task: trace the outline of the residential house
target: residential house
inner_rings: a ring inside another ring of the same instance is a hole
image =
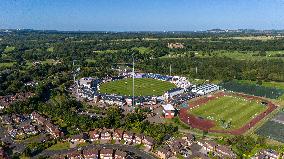
[[[119,141],[123,139],[123,135],[124,131],[120,129],[116,129],[113,134],[113,140],[115,140]]]
[[[128,155],[124,158],[127,159],[134,159],[136,158],[130,155]]]
[[[127,153],[119,150],[116,150],[115,153],[115,159],[126,159]]]
[[[43,125],[44,125],[44,124],[46,120],[46,118],[45,118],[36,112],[34,112],[36,111],[32,112],[30,116],[32,120],[36,121],[38,124]]]
[[[202,146],[198,145],[197,143],[193,143],[192,145],[191,143],[190,149],[192,153],[192,154],[200,152],[202,150]]]
[[[87,150],[83,150],[83,155],[84,159],[98,159],[99,157],[99,155],[98,150],[94,149],[89,149]]]
[[[62,137],[63,135],[64,134],[60,131],[59,127],[51,123],[51,121],[47,120],[46,119],[45,126],[47,131],[55,138]]]
[[[187,158],[191,159],[211,159],[205,154],[200,152],[196,152],[194,153]]]
[[[173,156],[174,155],[171,151],[170,147],[167,145],[166,145],[162,147],[157,150],[157,154],[159,158],[163,159],[167,159]]]
[[[143,136],[144,135],[139,134],[135,134],[135,136],[133,140],[133,143],[136,144],[142,144]]]
[[[14,123],[19,123],[24,121],[26,119],[21,115],[13,114],[11,117]]]
[[[216,151],[215,151],[218,156],[223,157],[232,158],[236,158],[237,156],[232,150],[230,147],[223,145],[219,145],[216,147]]]
[[[186,142],[187,140],[187,145],[189,146],[193,144],[195,140],[195,136],[192,134],[189,133],[182,137],[182,140],[183,138]]]
[[[101,133],[101,140],[110,141],[112,140],[112,130],[110,129],[104,129]]]
[[[146,136],[145,135],[142,141],[142,142],[146,147],[148,150],[151,150],[154,145],[154,139],[150,137]]]
[[[124,142],[125,140],[125,144],[132,144],[134,136],[134,134],[130,132],[126,131],[128,132],[124,132],[123,137]]]
[[[173,49],[180,49],[184,48],[184,45],[181,43],[169,43],[167,44],[168,48]]]
[[[95,142],[93,141],[98,141],[100,138],[100,134],[101,134],[99,129],[95,129],[95,130],[89,132],[89,135],[90,141]]]
[[[66,155],[56,155],[51,158],[53,159],[66,159]]]
[[[196,142],[198,143],[197,144],[201,146],[202,146],[203,149],[208,152],[215,151],[218,144],[213,141],[207,140],[200,140]]]
[[[0,96],[0,110],[6,108],[10,105],[17,101],[23,101],[32,96],[33,94],[30,92],[27,92],[23,93],[16,93],[16,95],[10,95],[4,96]]]
[[[0,116],[2,123],[6,125],[11,125],[12,124],[12,120],[10,116],[8,115],[2,115],[4,116]]]
[[[34,135],[38,133],[38,132],[35,128],[35,126],[31,125],[24,125],[22,128],[24,132],[25,133],[29,135]]]
[[[81,151],[78,151],[76,150],[72,152],[67,155],[67,158],[70,159],[83,159],[83,157],[81,153]]]
[[[60,131],[59,127],[53,124],[52,123],[50,120],[45,118],[36,112],[35,111],[31,113],[30,118],[36,122],[40,125],[44,125],[46,129],[46,131],[47,131],[55,138],[62,137],[64,135],[63,132]]]
[[[260,151],[258,157],[257,155],[256,159],[276,159],[280,158],[280,153],[276,152],[275,150],[267,149],[266,150],[262,150]]]
[[[102,149],[100,152],[100,159],[113,159],[113,150],[111,149]]]
[[[81,143],[85,143],[87,138],[88,138],[87,134],[86,133],[82,133],[82,134],[75,135],[70,138],[70,142],[73,143],[78,143],[76,144]]]
[[[183,148],[182,147],[179,151],[179,154],[183,156],[184,158],[188,158],[192,153],[189,149]]]
[[[176,139],[178,140],[174,140],[170,146],[172,151],[175,155],[179,153],[181,149],[187,145],[187,142],[185,140],[181,139]]]

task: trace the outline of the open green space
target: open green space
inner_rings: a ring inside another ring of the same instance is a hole
[[[6,53],[11,52],[15,50],[15,47],[9,46],[7,46],[4,51],[4,53]]]
[[[47,51],[50,52],[54,52],[54,47],[51,47],[47,48]]]
[[[223,96],[205,103],[205,104],[191,110],[189,112],[193,114],[201,117],[207,119],[214,120],[216,124],[216,128],[219,129],[236,129],[241,127],[247,123],[253,118],[260,113],[266,110],[266,106],[263,105],[254,101],[247,100],[244,98],[236,96]]]
[[[69,142],[60,142],[48,148],[48,150],[65,150],[70,148],[70,146]]]
[[[222,50],[219,50],[210,52],[198,51],[194,51],[196,57],[219,57],[226,57],[238,60],[250,60],[254,61],[272,59],[280,59],[284,60],[284,51],[266,51],[266,55],[261,56],[260,54],[259,56],[259,51],[232,51]],[[181,53],[179,52],[169,52],[171,53],[167,55],[162,57],[163,58],[168,58],[185,57],[190,56],[190,53],[188,52]]]
[[[267,50],[266,55],[262,56],[259,55],[259,51],[226,51],[220,50],[222,51],[214,51],[210,53],[198,52],[198,55],[196,56],[203,57],[214,56],[223,57],[227,57],[240,60],[256,60],[273,59],[284,59],[281,57],[277,57],[275,56],[280,54],[280,55],[284,54],[284,52],[282,51],[268,51]]]
[[[141,78],[137,78],[134,83],[135,85],[135,96],[158,96],[162,95],[167,91],[171,89],[176,87],[175,85],[169,82],[157,80],[155,79]],[[126,78],[128,79],[124,79],[105,83],[101,84],[100,89],[100,93],[115,94],[129,96],[133,95],[132,94],[132,79],[130,78]]]
[[[135,47],[131,49],[137,50],[141,53],[146,53],[148,50],[148,52],[152,49],[145,47]]]

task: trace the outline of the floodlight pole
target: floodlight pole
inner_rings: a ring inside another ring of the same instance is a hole
[[[171,75],[172,69],[171,68],[171,64],[170,66],[170,77]]]
[[[132,93],[133,93],[132,96],[133,96],[132,103],[133,108],[135,104],[134,105],[135,99],[134,94],[135,96],[134,90],[135,92],[134,88],[135,84],[134,86],[134,77],[135,79],[134,75],[135,77],[134,64],[135,64],[134,59],[134,53],[132,54],[133,66],[132,72],[133,74],[133,81],[132,90],[133,88]]]

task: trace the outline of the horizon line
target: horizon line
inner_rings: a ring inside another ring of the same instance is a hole
[[[261,29],[247,28],[231,29],[225,28],[227,29],[215,28],[203,30],[122,30],[85,30],[69,30],[51,29],[42,29],[24,28],[0,28],[0,30],[18,30],[16,31],[24,30],[41,31],[49,31],[66,32],[118,32],[116,33],[123,32],[173,32],[171,33],[178,32],[199,32],[212,31],[216,30],[217,31],[250,31],[248,30],[255,31],[284,31],[284,27],[283,29]]]

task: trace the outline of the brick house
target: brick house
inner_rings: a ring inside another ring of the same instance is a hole
[[[89,132],[89,135],[90,141],[95,142],[93,141],[98,141],[100,139],[100,135],[101,133],[99,129],[95,129],[95,130]]]

